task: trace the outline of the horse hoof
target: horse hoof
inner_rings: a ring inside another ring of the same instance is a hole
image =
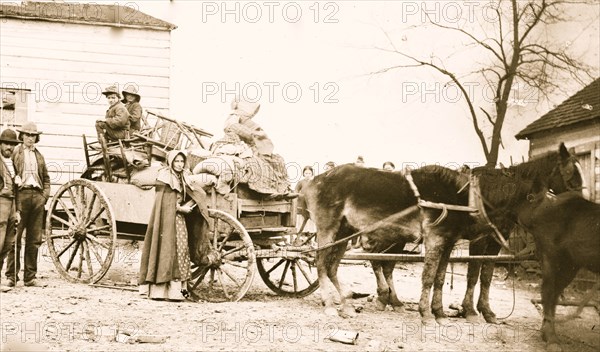
[[[393,310],[398,313],[405,313],[405,311],[404,306],[396,305],[391,307],[393,308]]]
[[[444,317],[440,317],[435,319],[436,323],[440,325],[441,326],[448,325],[450,321],[449,320],[448,318]]]
[[[492,324],[498,324],[498,320],[497,320],[496,316],[485,316],[484,314],[484,318],[487,323]]]
[[[422,316],[421,321],[422,321],[422,325],[435,325],[436,321],[433,315],[424,315],[426,316]]]
[[[375,303],[376,303],[376,309],[379,311],[385,311],[387,305],[379,300],[378,298]]]
[[[563,350],[560,345],[561,344],[555,343],[550,343],[546,345],[546,350],[552,352],[562,352]]]
[[[479,316],[477,315],[467,315],[465,318],[468,323],[478,323],[479,321]]]
[[[337,316],[338,314],[338,312],[336,308],[334,307],[328,307],[326,308],[325,309],[325,314],[328,316]]]
[[[353,318],[357,316],[357,314],[355,309],[353,306],[346,304],[345,304],[340,308],[339,313],[339,315],[343,318]]]

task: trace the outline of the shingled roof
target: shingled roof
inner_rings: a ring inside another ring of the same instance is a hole
[[[529,125],[515,136],[518,139],[525,139],[534,134],[556,128],[572,125],[583,122],[587,122],[596,119],[600,119],[600,78],[599,78],[566,100],[558,106]]]
[[[52,2],[43,2],[27,1],[20,4],[10,3],[4,3],[0,4],[0,18],[11,18],[69,23],[97,25],[101,25],[142,29],[149,29],[170,31],[178,27],[170,23],[156,18],[146,14],[132,7],[122,6],[115,4],[108,5],[95,3],[84,4],[80,3]]]

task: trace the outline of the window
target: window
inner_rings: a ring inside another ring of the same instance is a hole
[[[0,106],[0,126],[19,126],[26,122],[28,114],[27,110],[28,102],[27,102],[29,90],[8,88],[0,88],[1,103]]]

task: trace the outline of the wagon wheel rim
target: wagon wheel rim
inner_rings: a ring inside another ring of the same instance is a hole
[[[95,283],[102,279],[108,270],[113,260],[117,236],[117,229],[113,210],[105,193],[91,181],[83,179],[77,179],[68,182],[59,188],[51,201],[46,220],[45,238],[50,255],[56,268],[62,277],[71,282],[84,283]]]
[[[318,276],[314,263],[314,259],[305,257],[295,258],[259,258],[257,260],[257,268],[260,276],[267,287],[280,296],[300,298],[310,295],[319,288]]]
[[[209,216],[212,222],[209,243],[209,252],[206,257],[206,262],[201,265],[192,264],[192,274],[188,286],[188,291],[195,300],[214,302],[238,301],[246,294],[254,279],[256,258],[254,247],[250,236],[240,222],[228,213],[219,210],[209,209]]]

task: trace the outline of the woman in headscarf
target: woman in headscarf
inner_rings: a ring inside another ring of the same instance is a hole
[[[214,155],[232,155],[236,157],[229,164],[233,164],[232,170],[241,170],[232,172],[239,183],[247,183],[250,188],[258,192],[266,194],[284,194],[291,191],[284,160],[280,155],[273,153],[274,145],[263,129],[253,119],[260,108],[260,104],[236,99],[231,104],[232,111],[225,122],[224,130],[225,134],[224,138],[216,142],[212,149]],[[193,173],[207,172],[204,164],[195,169]],[[217,177],[222,174],[216,173]],[[211,160],[212,165],[216,163]],[[220,164],[226,165],[222,161]]]
[[[186,201],[189,195],[200,207],[200,214],[206,214],[203,210],[206,204],[203,191],[194,189],[189,186],[188,177],[189,171],[185,169],[186,157],[184,151],[172,150],[167,155],[167,166],[158,172],[155,189],[156,193],[155,200],[145,237],[141,261],[139,281],[140,294],[148,295],[151,299],[183,300],[186,293],[186,281],[190,279],[190,253],[188,245],[188,234],[184,215],[191,213],[195,205]]]

